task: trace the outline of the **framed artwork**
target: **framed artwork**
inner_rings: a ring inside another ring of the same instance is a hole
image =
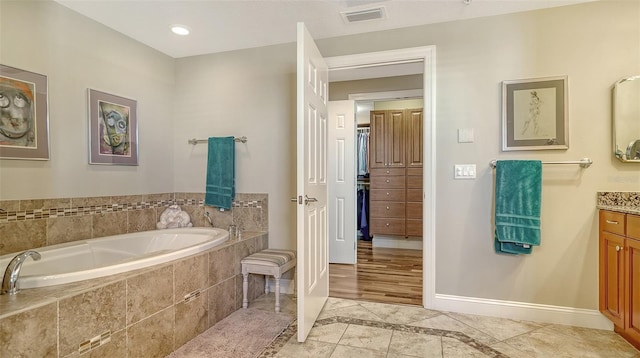
[[[46,76],[32,72],[0,64],[0,159],[49,160],[48,105],[48,84]]]
[[[544,78],[520,80],[503,81],[502,88],[502,151],[529,150],[568,149],[568,105],[567,76],[557,76]]]
[[[95,90],[89,88],[88,93],[89,106],[89,164],[117,165],[138,165],[137,109],[137,101],[127,98]]]

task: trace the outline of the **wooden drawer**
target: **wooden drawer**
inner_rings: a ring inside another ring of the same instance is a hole
[[[422,189],[423,187],[423,180],[422,176],[407,176],[407,188],[412,189]]]
[[[422,220],[422,203],[420,202],[408,202],[406,205],[406,218],[409,219],[417,219]]]
[[[370,201],[374,201],[397,202],[405,202],[405,189],[390,189],[386,190],[382,189],[371,189],[370,192]]]
[[[379,169],[371,169],[370,172],[370,177],[377,176],[404,176],[405,174],[405,169],[403,168],[381,168]]]
[[[405,189],[405,176],[382,176],[376,177],[372,176],[370,179],[370,189]]]
[[[421,168],[407,168],[407,176],[422,176],[423,174],[423,169]]]
[[[422,237],[423,233],[423,229],[422,220],[419,220],[407,219],[406,224],[406,235],[409,236],[417,236]]]
[[[626,232],[628,237],[640,240],[640,216],[631,214],[627,214],[626,221]]]
[[[616,212],[601,210],[599,218],[599,226],[601,231],[603,231],[625,236],[625,214]]]
[[[371,220],[370,231],[372,234],[393,235],[405,235],[405,219],[390,219],[372,218]]]
[[[405,213],[406,207],[404,202],[390,202],[376,201],[372,201],[370,207],[370,217],[375,218],[405,218]]]
[[[406,192],[407,192],[406,197],[407,197],[406,201],[409,202],[418,202],[422,203],[423,201],[423,190],[421,189],[407,189]]]

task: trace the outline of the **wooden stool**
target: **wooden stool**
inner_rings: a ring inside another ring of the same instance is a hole
[[[265,293],[269,293],[268,275],[274,276],[276,284],[275,291],[275,312],[280,312],[280,303],[279,299],[280,287],[280,281],[281,275],[296,266],[296,252],[287,250],[266,249],[248,256],[241,260],[243,280],[243,298],[242,307],[247,309],[248,305],[247,293],[248,289],[248,276],[250,273],[255,274],[261,274],[265,275]],[[295,288],[295,272],[294,274],[294,290]]]

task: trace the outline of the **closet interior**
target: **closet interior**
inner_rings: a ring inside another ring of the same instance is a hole
[[[369,211],[370,193],[369,152],[369,146],[370,124],[357,124],[356,145],[357,195],[356,206],[357,212],[356,217],[357,237],[362,240],[371,241],[369,226]]]
[[[422,108],[395,108],[408,101],[390,101],[374,107],[368,114],[368,122],[362,123],[358,118],[356,143],[357,181],[357,218],[358,238],[362,240],[373,240],[373,246],[421,249],[422,220],[423,122]],[[407,104],[416,104],[415,101]]]
[[[360,299],[380,302],[422,305],[422,160],[423,136],[422,99],[399,101],[384,101],[364,104],[357,102],[356,121],[356,182],[357,264],[330,264],[330,296],[336,297]]]

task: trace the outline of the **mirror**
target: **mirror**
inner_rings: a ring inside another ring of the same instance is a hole
[[[613,137],[614,153],[617,158],[624,162],[640,162],[640,76],[634,76],[622,79],[615,83],[613,91]]]

